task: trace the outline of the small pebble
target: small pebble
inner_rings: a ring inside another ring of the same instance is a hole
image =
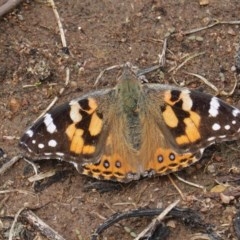
[[[19,100],[15,98],[11,98],[9,102],[9,107],[11,111],[15,113],[15,112],[19,111],[21,104],[20,106]]]
[[[215,173],[216,171],[215,167],[212,163],[211,165],[208,165],[207,169],[209,173]]]
[[[199,0],[200,7],[201,6],[205,6],[209,4],[209,0]]]
[[[236,32],[231,28],[229,28],[227,32],[228,32],[229,35],[236,36]]]

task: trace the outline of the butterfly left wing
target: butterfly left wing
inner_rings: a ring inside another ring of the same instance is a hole
[[[37,155],[38,158],[54,158],[62,160],[66,160],[76,164],[91,161],[99,155],[104,141],[107,137],[104,122],[108,115],[107,104],[109,95],[112,89],[105,89],[107,90],[98,91],[85,95],[80,98],[61,105],[51,110],[33,124],[24,134],[20,140],[20,146]]]
[[[72,163],[77,169],[81,173],[100,179],[119,181],[130,181],[134,179],[138,179],[140,175],[138,168],[139,163],[136,161],[135,150],[128,146],[127,141],[124,141],[128,136],[126,119],[122,117],[122,113],[119,107],[119,100],[116,95],[115,88],[93,92],[64,104],[51,110],[31,126],[24,134],[20,140],[20,146],[33,153],[34,158],[39,159],[58,159]]]
[[[145,163],[146,169],[162,175],[167,173],[176,171],[193,163],[200,159],[205,148],[210,145],[218,142],[234,140],[240,137],[240,110],[211,95],[197,91],[157,84],[145,84],[143,87],[146,104],[150,110],[148,114],[148,118],[142,121],[147,123],[143,135],[149,137],[144,140],[141,154],[145,154],[146,158]],[[150,148],[153,153],[148,154]],[[153,130],[149,125],[154,126]]]

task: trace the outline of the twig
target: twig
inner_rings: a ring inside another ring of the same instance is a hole
[[[57,21],[60,33],[60,35],[63,47],[66,48],[67,46],[66,40],[63,28],[63,26],[60,19],[56,6],[54,2],[54,0],[49,0],[49,2],[51,5]]]
[[[240,23],[240,21],[220,21],[216,20],[215,22],[203,27],[198,28],[194,29],[181,32],[182,35],[190,35],[190,34],[198,32],[204,30],[208,29],[217,25],[229,24],[230,25],[239,25]],[[177,33],[172,34],[172,36],[175,36],[179,34],[179,32]]]
[[[50,170],[50,171],[43,173],[37,174],[28,178],[28,181],[33,182],[41,180],[55,175],[56,174],[56,170]]]
[[[59,96],[54,97],[53,101],[48,105],[48,106],[35,121],[35,122],[43,116],[52,108],[59,98],[60,95],[62,95],[67,86],[68,86],[70,78],[70,70],[67,66],[66,71],[66,76],[65,85],[64,87],[60,89],[59,94]]]
[[[164,40],[163,46],[162,53],[158,55],[159,59],[159,67],[163,67],[165,65],[166,61],[166,56],[167,42],[168,38],[166,37]]]
[[[206,188],[204,186],[197,184],[196,184],[192,182],[190,182],[180,177],[176,174],[173,175],[180,181],[191,186],[202,189],[205,191],[206,191]]]
[[[209,234],[196,233],[197,234],[195,234],[189,238],[191,239],[189,240],[212,240],[214,239],[210,237]]]
[[[198,78],[202,81],[208,86],[213,89],[216,93],[221,95],[224,96],[231,96],[234,92],[236,88],[237,84],[237,79],[235,75],[235,80],[234,85],[231,91],[229,92],[227,92],[223,90],[218,91],[220,90],[216,87],[204,77],[198,74],[187,72],[186,73],[193,76],[194,76]]]
[[[197,77],[198,78],[203,82],[217,93],[219,93],[219,91],[217,87],[214,86],[216,85],[214,85],[210,82],[204,77],[198,74],[187,72],[186,73],[186,74]]]
[[[3,209],[4,204],[7,202],[10,196],[11,195],[6,195],[0,202],[0,209]]]
[[[56,6],[54,2],[54,0],[49,0],[49,2],[51,5],[57,21],[59,29],[61,39],[63,48],[67,48],[67,44],[66,39],[63,28],[63,26],[60,19]],[[67,66],[66,69],[66,75],[65,86],[59,90],[59,96],[54,98],[53,100],[45,110],[35,121],[36,121],[44,115],[45,115],[47,111],[49,111],[52,107],[57,101],[58,100],[60,95],[62,95],[64,91],[68,85],[70,80],[70,70]]]
[[[181,64],[176,67],[173,68],[168,71],[168,72],[172,72],[172,70],[174,75],[179,69],[183,67],[186,63],[194,58],[199,56],[205,54],[205,52],[200,52],[202,53],[197,53],[190,56],[184,60]]]
[[[7,1],[3,3],[4,4],[0,6],[0,18],[2,17],[9,12],[15,8],[16,8],[16,6],[20,4],[23,0],[7,0]]]
[[[0,194],[4,194],[9,193],[16,192],[24,194],[29,194],[35,197],[38,196],[34,193],[29,191],[18,189],[14,189],[10,190],[2,190],[1,189]]]
[[[96,216],[100,218],[98,219],[104,220],[108,219],[107,218],[95,211],[91,211],[91,213],[96,215]]]
[[[146,238],[146,235],[151,235],[154,230],[155,230],[157,226],[171,210],[181,201],[179,199],[177,200],[173,203],[169,205],[166,209],[147,226],[148,227],[144,229],[134,240],[140,240],[142,238]]]
[[[23,208],[19,209],[19,210],[14,217],[14,220],[11,226],[9,234],[9,238],[7,239],[12,240],[13,239],[14,233],[14,228],[20,214],[25,208],[24,206]]]
[[[19,140],[19,137],[17,136],[12,136],[8,135],[10,136],[5,135],[1,137],[5,140],[11,140],[9,141],[14,140]]]
[[[183,200],[187,199],[186,198],[180,189],[176,184],[172,178],[171,175],[167,175],[169,179],[173,185],[180,195]]]
[[[4,173],[14,164],[20,159],[23,157],[20,155],[17,156],[13,157],[12,159],[3,165],[0,169],[0,175],[2,175]]]
[[[23,85],[22,87],[25,88],[30,88],[34,87],[35,88],[39,86],[40,84],[41,86],[41,82],[38,82],[34,84]],[[58,84],[56,83],[49,83],[48,86],[55,86]]]
[[[38,167],[37,167],[35,163],[34,165],[34,163],[30,161],[25,158],[22,159],[32,166],[36,176],[38,173]]]
[[[39,231],[40,231],[42,235],[46,236],[48,239],[53,240],[65,240],[65,238],[64,238],[60,235],[53,229],[44,222],[36,215],[30,210],[26,210],[22,212],[21,217],[22,217],[28,222],[35,228]]]
[[[115,69],[119,69],[124,67],[125,65],[126,64],[123,64],[119,65],[114,65],[107,68],[101,71],[97,78],[96,79],[94,85],[95,87],[97,85],[99,81],[102,77],[105,72],[108,71]]]
[[[162,213],[164,209],[160,208],[156,208],[154,209],[138,209],[121,213],[122,212],[119,212],[114,214],[98,227],[94,232],[91,237],[91,240],[97,240],[100,234],[102,234],[105,230],[119,222],[119,221],[124,220],[131,218],[144,217],[150,217],[157,216],[161,213]],[[200,227],[201,229],[205,229],[209,234],[214,233],[212,229],[211,225],[207,224],[204,223],[198,214],[194,211],[190,209],[184,208],[174,208],[169,212],[168,216],[175,218],[179,220],[183,223],[187,225],[192,229],[194,228],[195,229]],[[188,224],[191,223],[190,225]]]

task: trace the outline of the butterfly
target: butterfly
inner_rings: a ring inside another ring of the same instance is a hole
[[[137,180],[142,177],[157,175],[163,175],[180,170],[192,164],[200,159],[206,147],[218,142],[235,140],[240,137],[240,110],[228,104],[217,97],[198,91],[168,85],[145,83],[141,83],[132,69],[126,66],[115,87],[91,92],[55,108],[47,113],[30,127],[23,135],[20,140],[20,146],[26,149],[40,158],[64,160],[73,164],[80,173],[99,179],[126,182]]]

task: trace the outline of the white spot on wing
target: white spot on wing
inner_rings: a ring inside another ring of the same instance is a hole
[[[70,105],[71,110],[70,111],[70,117],[74,123],[80,122],[82,120],[82,116],[79,111],[81,109],[79,103],[76,101],[71,101],[69,105]]]
[[[33,136],[34,132],[30,129],[28,130],[27,130],[26,134],[31,138]]]
[[[64,153],[60,152],[56,152],[56,155],[60,156],[64,156]]]
[[[181,97],[183,101],[183,102],[182,106],[183,110],[188,111],[190,111],[192,107],[193,103],[193,102],[189,94],[190,94],[190,91],[188,90],[184,90],[182,94],[181,93]]]
[[[230,128],[230,125],[226,125],[223,127],[227,130],[231,129]]]
[[[51,115],[50,114],[46,114],[44,118],[44,123],[46,127],[48,132],[52,134],[53,133],[56,131],[56,126],[53,122],[53,119]]]
[[[38,148],[43,149],[44,148],[44,144],[40,143],[38,144]]]
[[[233,119],[232,124],[235,125],[236,123],[235,119],[234,121]]]
[[[235,117],[239,116],[237,115],[240,114],[240,111],[238,109],[234,109],[232,112],[233,116]]]
[[[208,110],[210,116],[215,117],[219,114],[218,107],[219,109],[220,103],[219,105],[219,101],[216,97],[212,97],[210,104],[210,107],[209,112]]]
[[[53,154],[51,153],[47,152],[43,154],[46,156],[51,156]]]
[[[32,140],[32,144],[36,144],[36,140]]]
[[[210,142],[216,139],[215,137],[210,137],[206,140]]]
[[[214,123],[212,126],[212,129],[215,131],[219,130],[221,127],[218,123]]]
[[[56,141],[52,139],[52,141],[51,139],[48,143],[48,146],[52,147],[56,147],[57,146],[57,142]]]
[[[226,135],[222,135],[218,137],[221,138],[223,139],[226,138]]]

